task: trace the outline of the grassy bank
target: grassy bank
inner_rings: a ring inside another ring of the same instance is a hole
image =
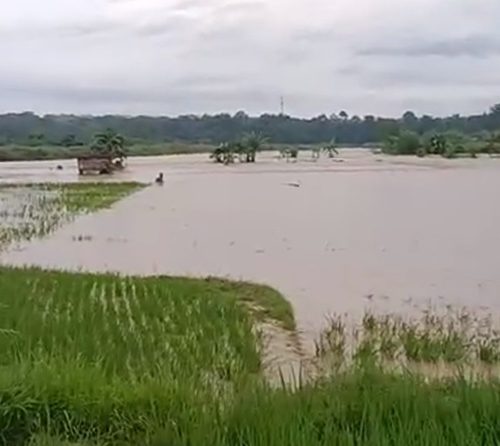
[[[11,445],[85,444],[90,445],[271,445],[470,445],[497,444],[500,440],[500,383],[492,378],[471,380],[456,367],[456,376],[437,379],[404,370],[390,372],[363,355],[342,370],[333,367],[313,381],[304,382],[297,388],[269,386],[262,378],[258,335],[254,329],[254,316],[244,301],[259,291],[258,286],[218,281],[159,277],[138,278],[1,268],[0,273],[0,349],[0,442]],[[364,326],[379,343],[376,351],[380,352],[380,338],[374,335],[376,329],[365,318]],[[426,345],[424,338],[418,338],[417,344]],[[264,296],[270,291],[261,287]]]

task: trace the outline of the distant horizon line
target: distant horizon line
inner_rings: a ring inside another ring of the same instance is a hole
[[[326,113],[322,113],[312,116],[302,116],[285,113],[264,112],[259,114],[250,114],[243,110],[239,110],[233,113],[227,112],[205,113],[185,113],[176,115],[160,114],[135,114],[113,113],[87,113],[59,112],[41,113],[30,110],[0,112],[0,117],[5,116],[14,115],[18,116],[25,115],[31,115],[39,118],[54,117],[93,118],[103,118],[110,117],[132,119],[136,118],[167,119],[178,119],[187,118],[200,119],[206,117],[228,116],[235,119],[239,114],[251,119],[258,119],[264,117],[284,117],[292,119],[307,120],[312,120],[324,117],[330,120],[334,116],[342,120],[339,115],[344,111],[347,115],[347,120],[356,117],[362,120],[369,116],[378,119],[398,120],[403,118],[406,113],[412,113],[418,118],[427,117],[441,119],[456,117],[471,117],[488,115],[491,111],[491,109],[479,113],[465,114],[457,113],[445,115],[418,114],[410,109],[405,111],[399,116],[394,116],[370,114],[358,115],[360,114],[351,114],[346,110],[339,110],[338,112]]]

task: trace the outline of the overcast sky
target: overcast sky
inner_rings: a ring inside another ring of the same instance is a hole
[[[40,113],[60,112],[102,114],[107,113],[169,115],[245,110],[249,113],[279,112],[280,95],[284,95],[287,114],[303,116],[327,114],[344,109],[353,114],[401,115],[407,108],[421,114],[479,113],[500,100],[500,0],[12,0],[2,0],[0,6],[0,112],[31,110]]]

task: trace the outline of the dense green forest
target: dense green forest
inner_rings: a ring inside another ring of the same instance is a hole
[[[392,137],[408,131],[423,136],[427,134],[455,132],[474,138],[485,140],[500,129],[500,104],[494,106],[488,111],[480,115],[466,116],[455,115],[447,117],[418,116],[409,110],[401,118],[387,118],[371,116],[350,116],[344,111],[329,116],[322,115],[309,119],[304,119],[281,115],[264,114],[258,117],[250,117],[246,113],[207,115],[200,116],[190,115],[172,118],[140,116],[133,117],[117,116],[99,116],[51,115],[39,116],[31,112],[0,114],[0,145],[45,146],[55,146],[71,147],[89,144],[96,133],[111,128],[126,138],[129,144],[179,142],[217,144],[224,141],[237,140],[243,133],[254,132],[264,135],[271,143],[298,144],[314,144],[329,141],[334,138],[339,145],[360,145],[372,143],[380,143]]]

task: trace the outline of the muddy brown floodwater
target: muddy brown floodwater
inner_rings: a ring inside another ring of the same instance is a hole
[[[279,289],[293,304],[300,329],[308,340],[315,337],[330,312],[358,314],[370,305],[388,311],[410,311],[431,301],[497,312],[500,308],[500,159],[459,160],[390,158],[359,150],[341,152],[342,162],[325,159],[313,164],[308,156],[297,163],[279,161],[269,154],[261,156],[256,165],[221,166],[208,163],[206,155],[131,159],[126,172],[114,176],[113,180],[153,181],[158,172],[165,172],[165,183],[162,187],[153,185],[118,203],[113,209],[82,217],[43,240],[28,243],[2,255],[3,263],[36,265],[69,269],[128,273],[202,276],[213,275],[266,283]],[[67,162],[10,163],[0,164],[0,181],[78,181],[74,162]],[[62,172],[53,168],[63,163]]]

